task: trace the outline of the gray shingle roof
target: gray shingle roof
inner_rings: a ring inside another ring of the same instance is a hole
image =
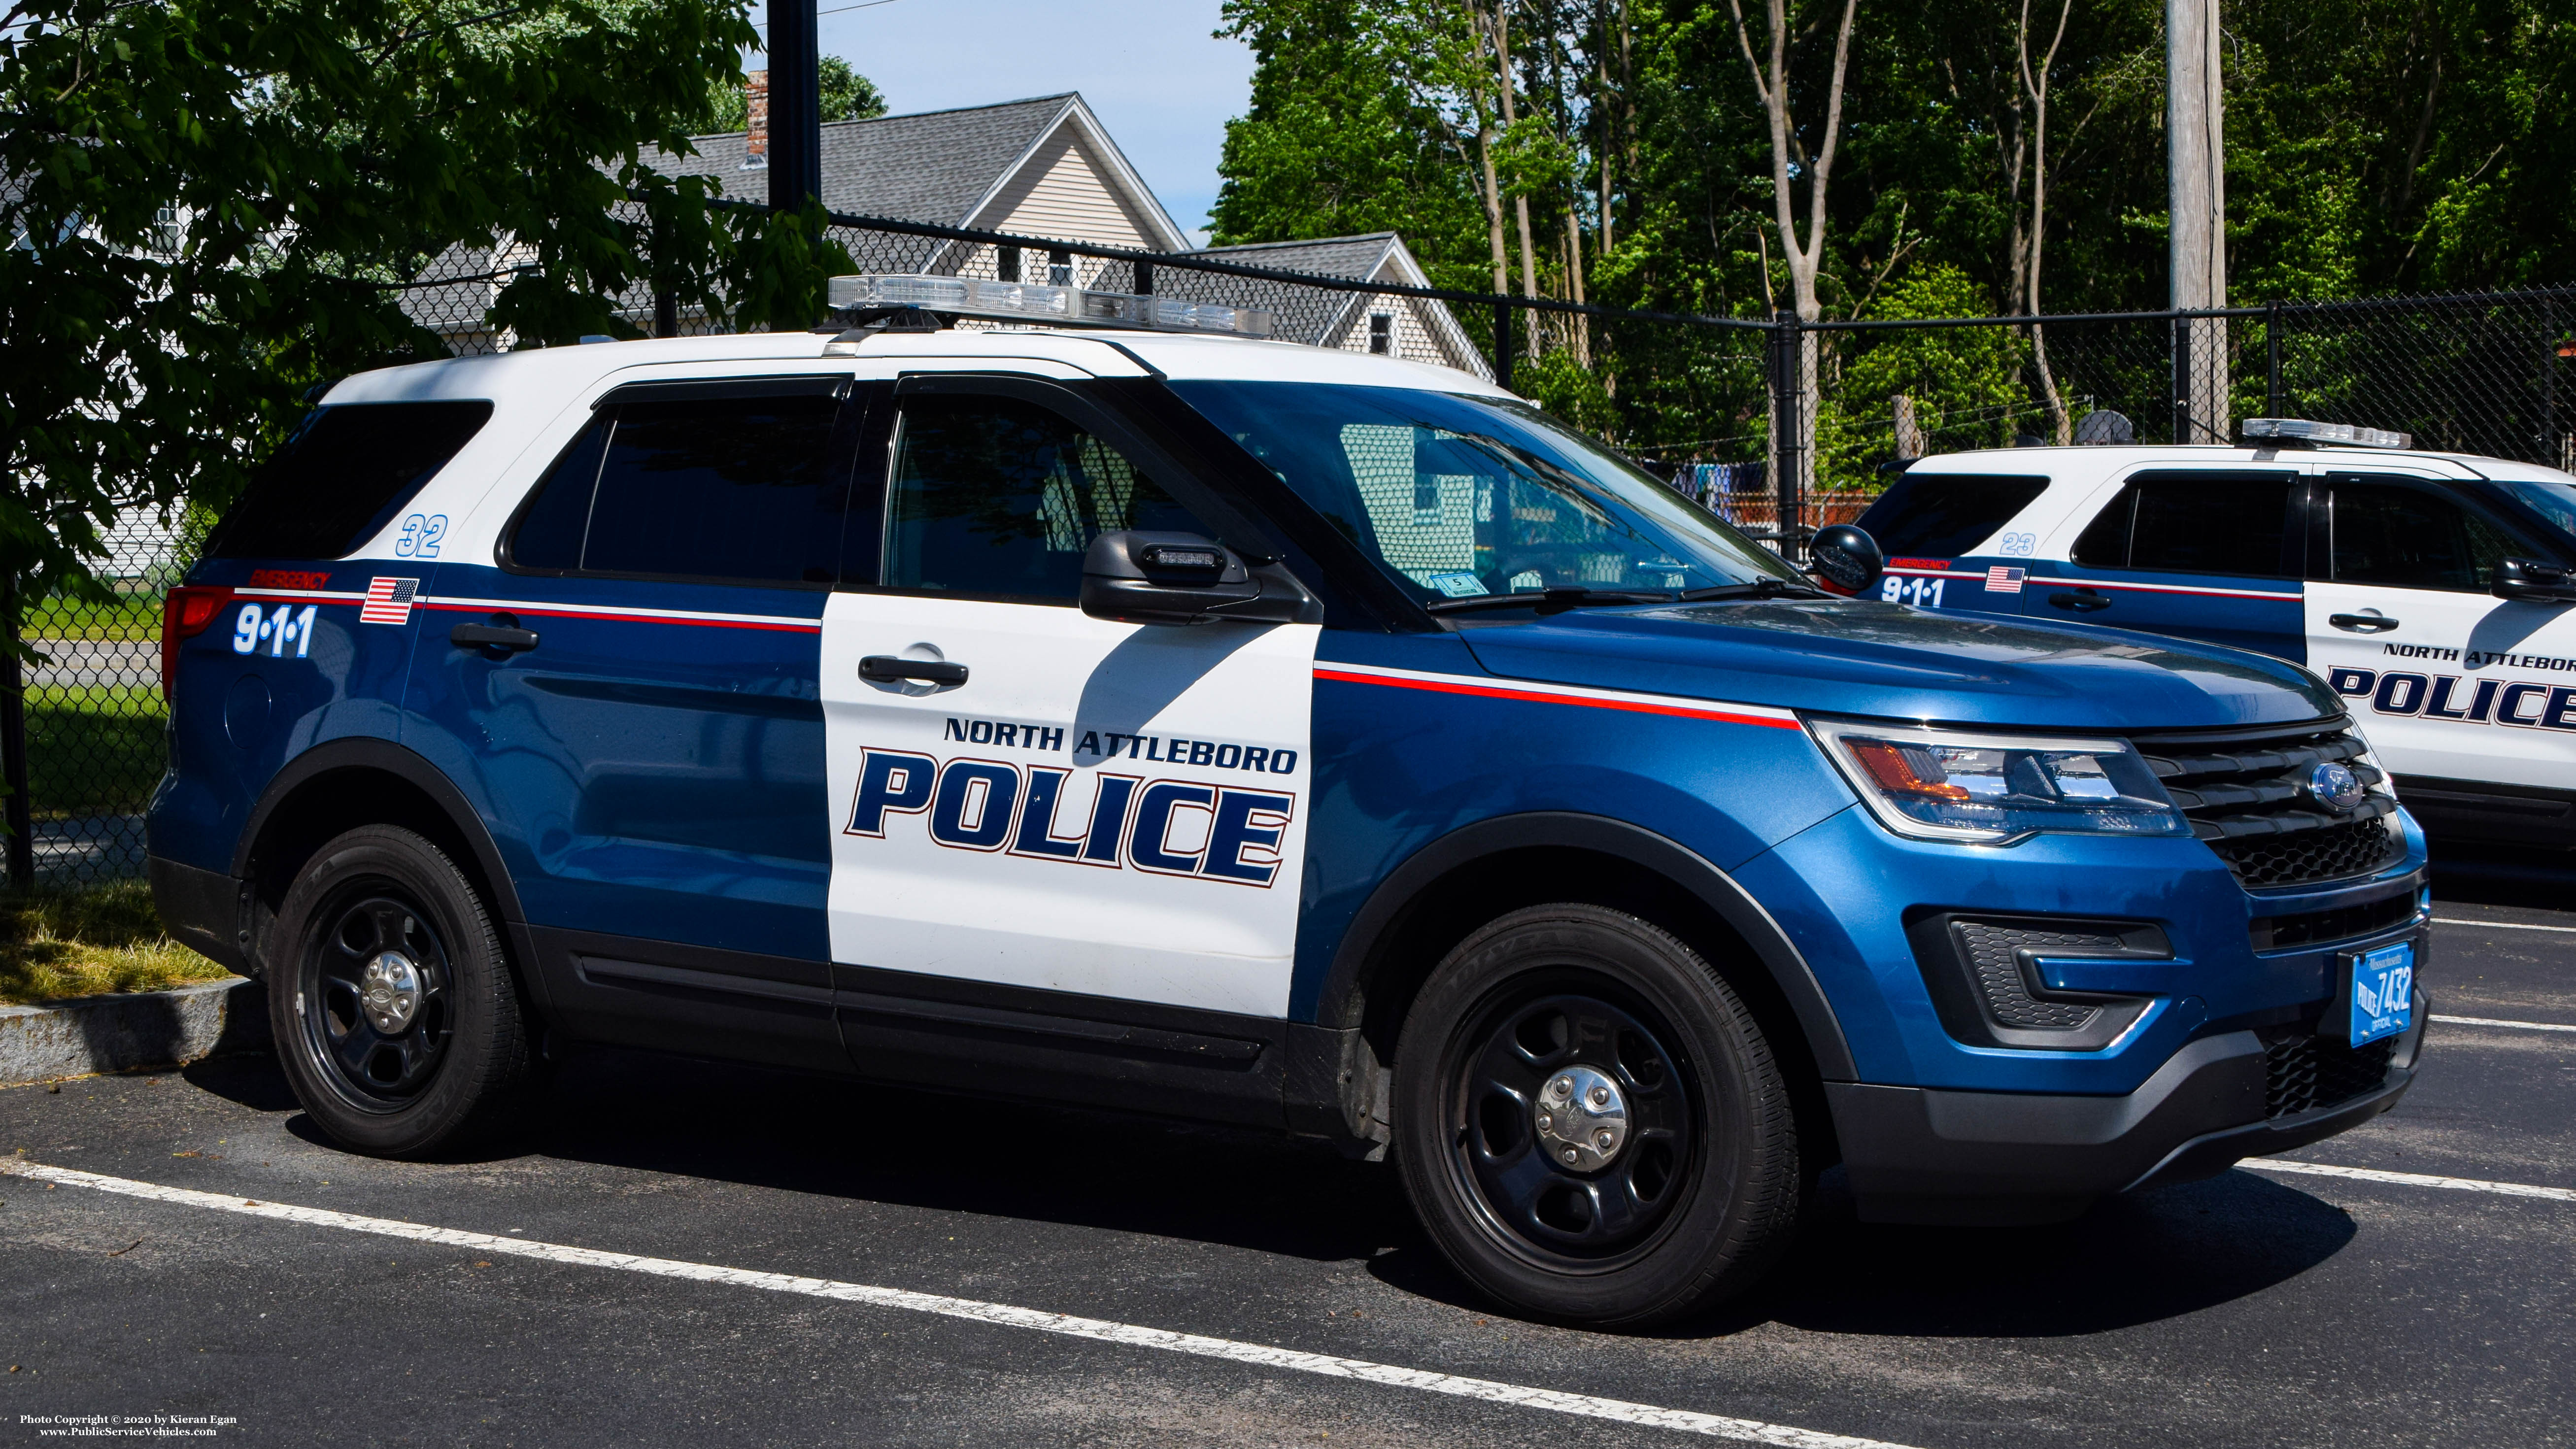
[[[1398,240],[1394,231],[1360,235],[1295,241],[1233,245],[1203,249],[1203,254],[1251,265],[1361,280],[1374,279]]]
[[[1076,94],[1068,93],[986,106],[827,124],[822,127],[822,198],[826,209],[842,213],[885,216],[941,225],[960,225],[1010,167],[1078,100]],[[691,138],[698,156],[676,156],[648,149],[644,162],[667,174],[715,176],[727,197],[766,203],[769,183],[766,169],[744,169],[747,137],[741,132]]]

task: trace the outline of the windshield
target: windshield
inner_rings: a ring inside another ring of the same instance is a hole
[[[2576,484],[2545,480],[2507,479],[2495,481],[2510,492],[2514,499],[2571,538],[2576,538]]]
[[[1398,388],[1278,382],[1175,381],[1172,389],[1244,446],[1424,602],[1538,593],[1551,588],[1675,592],[1768,579],[1804,584],[1802,577],[1772,554],[1601,447],[1522,403]]]

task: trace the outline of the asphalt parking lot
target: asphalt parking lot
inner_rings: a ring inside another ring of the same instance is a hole
[[[415,1166],[352,1158],[321,1143],[265,1058],[0,1092],[0,1152],[113,1182],[0,1176],[0,1434],[36,1440],[54,1416],[142,1417],[227,1442],[542,1444],[1626,1445],[1684,1441],[1692,1432],[1827,1449],[1866,1439],[1901,1445],[2554,1445],[2576,1438],[2576,1032],[2441,1021],[2444,1016],[2576,1028],[2576,912],[2568,883],[2511,875],[2443,878],[2429,985],[2438,1013],[2419,1086],[2389,1117],[2295,1156],[2390,1178],[2255,1169],[2102,1207],[2064,1228],[1963,1231],[1862,1226],[1831,1202],[1765,1291],[1685,1330],[1637,1339],[1532,1325],[1494,1314],[1451,1277],[1411,1225],[1392,1171],[1276,1139],[604,1053],[574,1059],[522,1139],[475,1161]]]

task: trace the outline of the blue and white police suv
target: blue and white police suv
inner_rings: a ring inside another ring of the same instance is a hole
[[[1617,1326],[1667,1321],[1755,1279],[1831,1164],[1872,1220],[2031,1223],[2334,1134],[2388,1109],[2409,1086],[2423,1025],[2424,849],[2336,695],[2293,666],[2233,649],[1835,597],[1583,436],[1460,372],[1245,337],[1257,313],[957,279],[855,280],[865,325],[830,331],[577,346],[392,368],[339,382],[229,515],[167,610],[172,761],[149,814],[155,898],[183,940],[268,982],[280,1059],[314,1122],[353,1151],[423,1156],[507,1118],[543,1058],[580,1041],[1263,1127],[1392,1155],[1427,1231],[1473,1284],[1522,1312]],[[937,324],[1069,312],[1138,324],[1102,332]]]
[[[2032,618],[2071,619],[2258,650],[2308,666],[2348,702],[2409,805],[2436,836],[2562,849],[2576,846],[2576,475],[2517,461],[2409,449],[2406,435],[2304,419],[2246,419],[2247,446],[2021,448],[1945,455],[1914,463],[1858,522],[1892,557],[1876,591],[1887,600]]]

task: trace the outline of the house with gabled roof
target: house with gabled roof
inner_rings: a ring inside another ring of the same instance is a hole
[[[1275,336],[1316,346],[1389,355],[1448,366],[1490,381],[1491,366],[1446,305],[1438,300],[1381,294],[1338,293],[1320,307],[1298,309],[1280,318]],[[1431,282],[1398,233],[1392,231],[1321,239],[1245,244],[1203,249],[1200,255],[1259,267],[1415,287],[1429,287]],[[1208,278],[1208,284],[1221,286],[1221,278]]]
[[[1077,92],[988,105],[826,124],[820,128],[821,201],[828,211],[1150,252],[1189,253],[1189,237],[1167,212]],[[1490,377],[1490,368],[1444,304],[1432,300],[1334,292],[1165,268],[1157,289],[1180,298],[1273,309],[1281,339],[1348,350],[1385,352]],[[1022,249],[842,228],[835,233],[864,272],[968,275],[1125,291],[1135,287],[1130,265],[1061,252],[1023,257]],[[1391,233],[1218,248],[1205,254],[1251,266],[1417,286],[1429,281],[1398,235]],[[500,350],[512,341],[490,333],[481,320],[513,257],[507,248],[498,252],[457,250],[434,270],[460,280],[407,292],[407,308],[460,352]],[[711,177],[729,200],[765,205],[769,198],[766,74],[753,73],[746,131],[691,137],[694,156],[647,149],[642,160],[667,175]],[[624,310],[639,326],[652,326],[651,299],[639,296]]]
[[[982,106],[827,124],[821,127],[822,201],[826,211],[996,231],[1150,251],[1189,251],[1189,237],[1162,207],[1078,92]],[[767,202],[765,106],[753,107],[754,130],[692,138],[696,157],[647,151],[645,161],[666,174],[713,176],[729,198]]]

